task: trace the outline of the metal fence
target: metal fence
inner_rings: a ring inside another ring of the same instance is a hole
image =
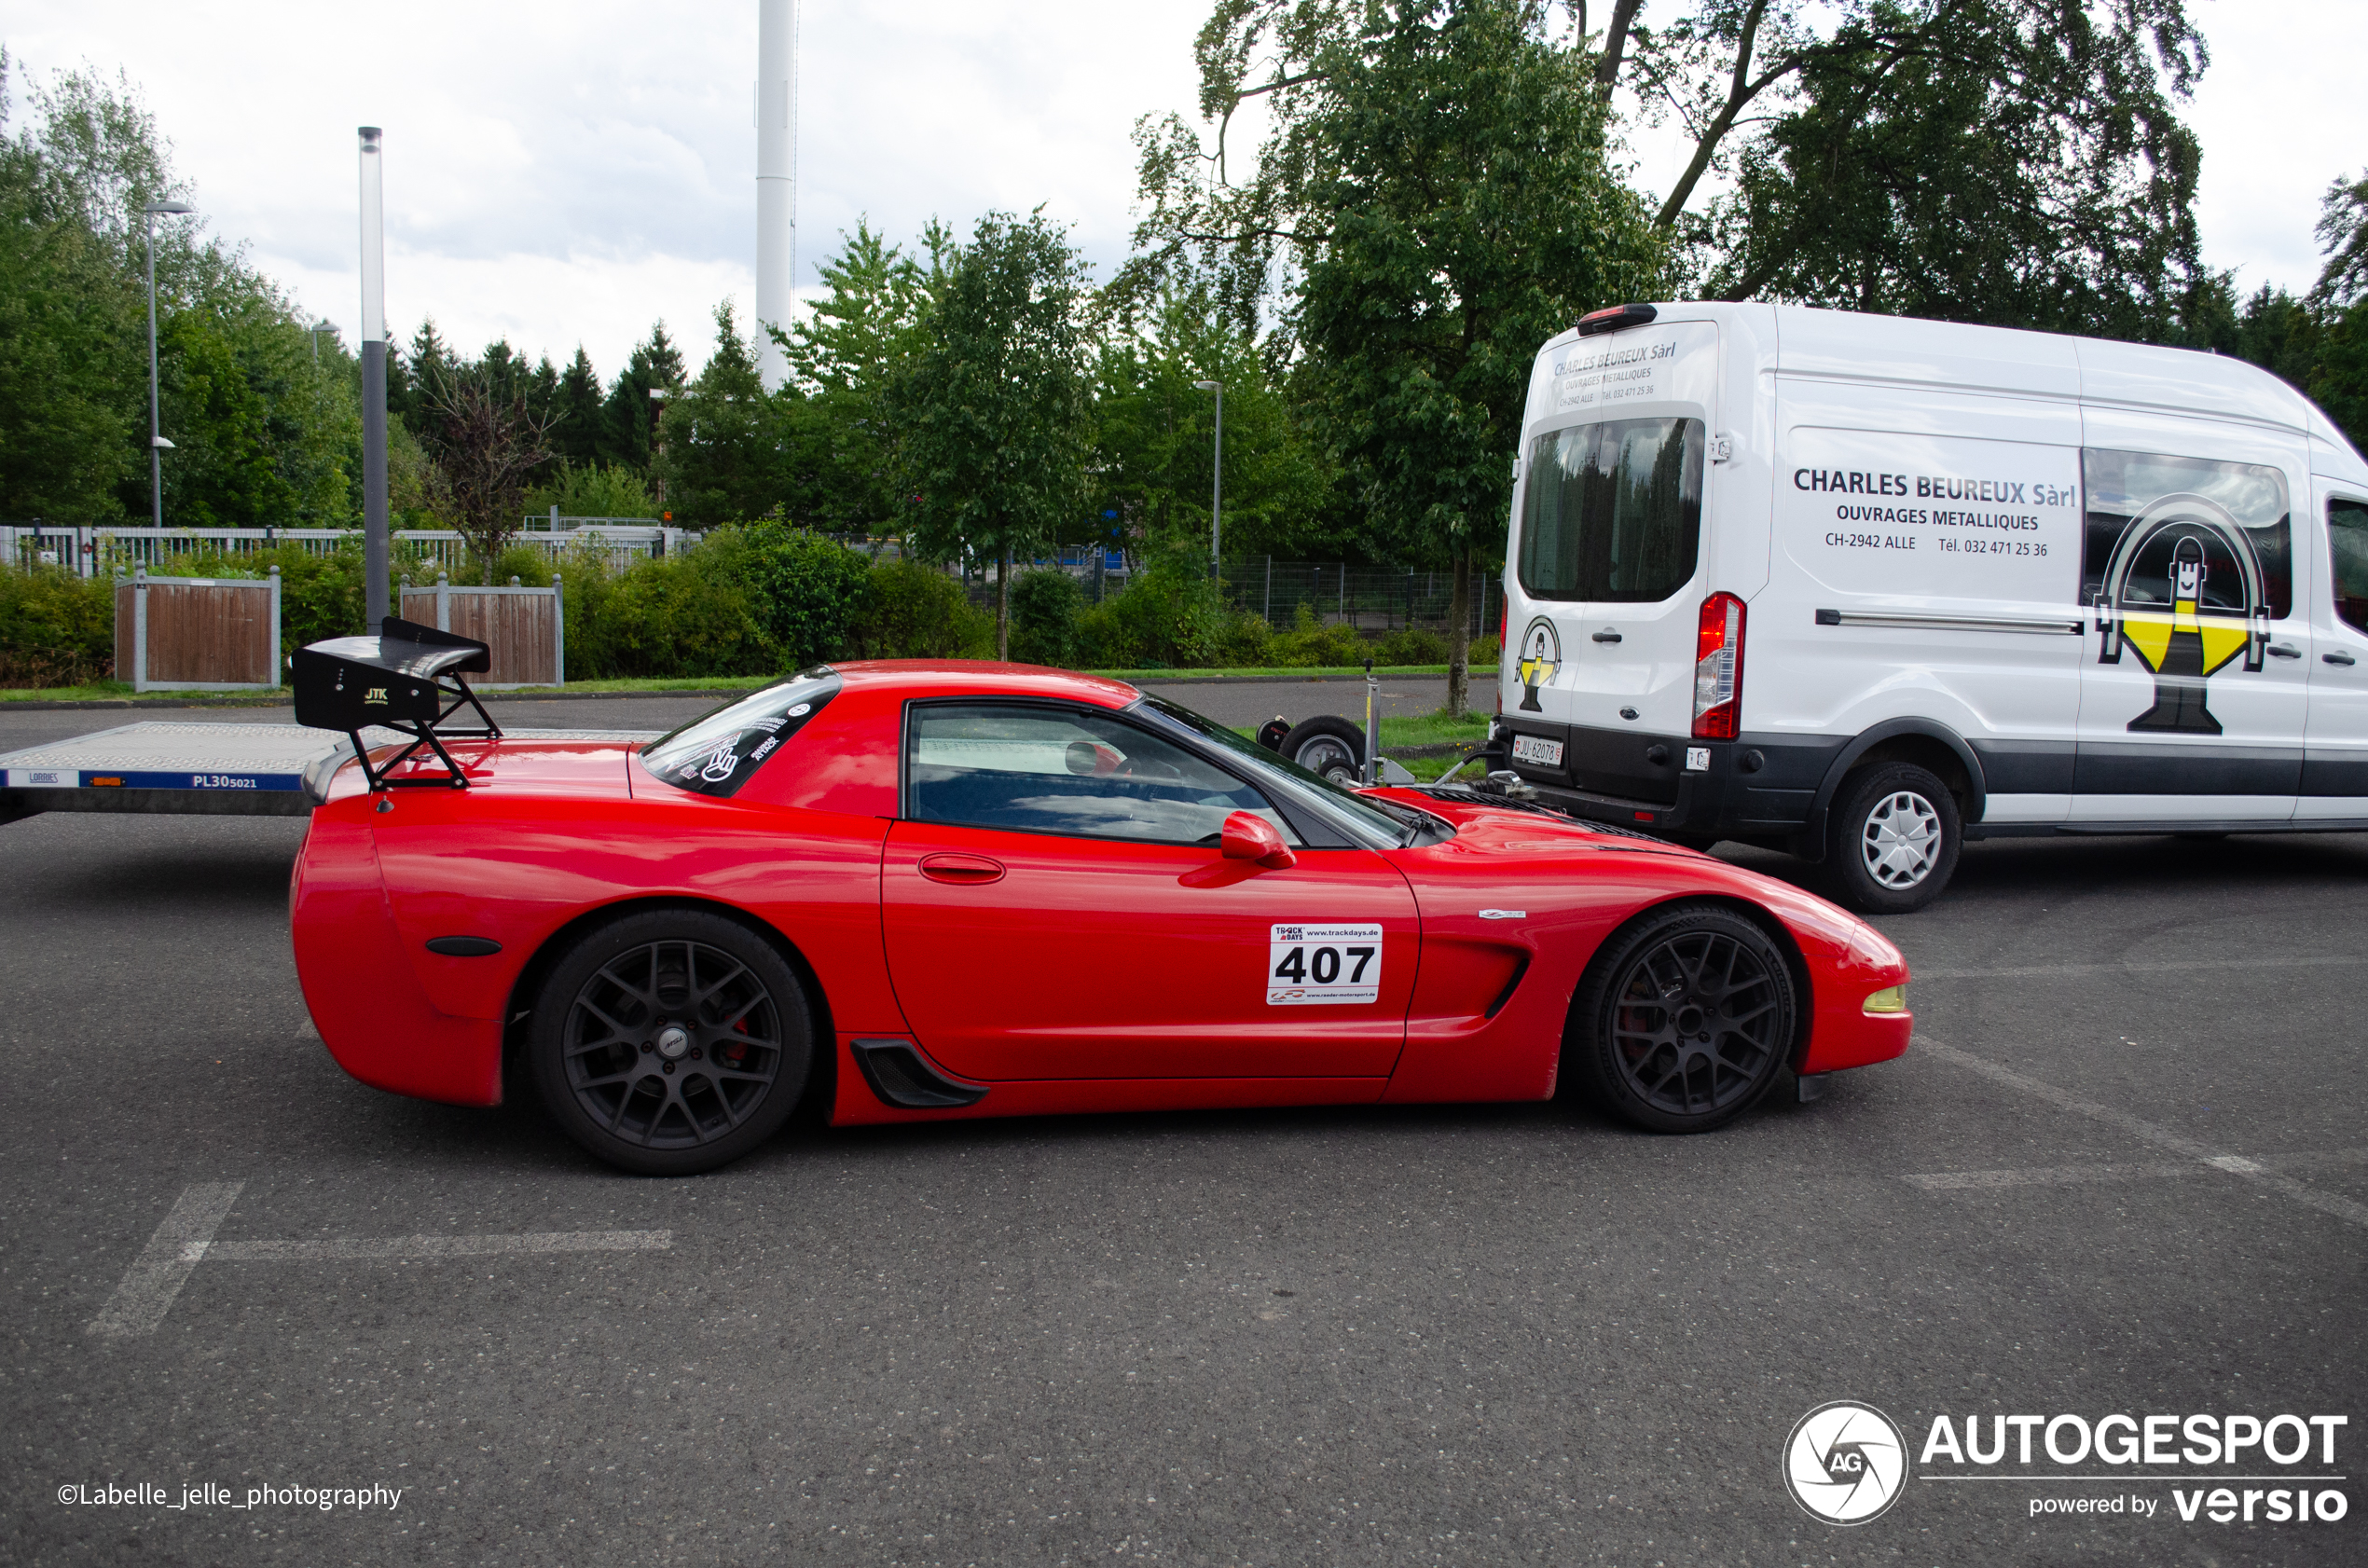
[[[60,528],[38,525],[0,525],[0,558],[22,569],[39,565],[68,567],[81,576],[106,575],[158,566],[172,558],[208,551],[233,557],[294,543],[313,556],[333,554],[343,543],[361,541],[359,530],[117,527],[113,528]],[[515,537],[513,543],[539,548],[554,558],[586,548],[604,556],[613,570],[640,558],[677,554],[701,535],[660,523],[564,517],[571,528],[530,530]],[[465,564],[467,552],[460,533],[448,530],[399,530],[391,535],[397,562],[454,571]]]
[[[1349,563],[1288,561],[1258,555],[1224,560],[1220,578],[1228,602],[1284,631],[1295,625],[1302,605],[1322,625],[1341,625],[1376,635],[1409,628],[1445,632],[1449,626],[1452,583],[1449,571],[1392,571],[1352,567]],[[1014,572],[1057,567],[1081,579],[1090,603],[1123,588],[1128,577],[1127,560],[1121,550],[1107,551],[1097,576],[1092,550],[1069,549],[1038,561],[1014,564]],[[1495,631],[1503,607],[1502,586],[1494,575],[1475,571],[1468,634],[1480,638]],[[965,580],[972,604],[991,608],[996,595],[993,567]]]

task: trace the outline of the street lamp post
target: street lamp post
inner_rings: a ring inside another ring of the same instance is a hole
[[[307,328],[309,339],[310,343],[312,362],[317,368],[318,361],[318,335],[324,331],[332,332],[336,330],[335,324],[324,318]]]
[[[1212,578],[1221,577],[1221,480],[1222,460],[1222,382],[1213,379],[1196,381],[1195,389],[1213,392],[1216,398],[1215,416],[1212,505]]]
[[[152,502],[155,527],[162,529],[160,453],[172,445],[160,434],[160,418],[154,251],[154,227],[158,214],[186,214],[195,211],[193,205],[179,200],[145,203],[143,210],[145,234],[148,308],[147,328],[151,391],[151,438]]]

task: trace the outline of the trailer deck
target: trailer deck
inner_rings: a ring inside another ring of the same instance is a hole
[[[51,811],[305,816],[312,809],[303,783],[306,770],[334,755],[351,757],[353,748],[345,736],[293,724],[150,722],[136,722],[0,755],[0,823]],[[619,730],[504,729],[503,738],[602,740],[628,744],[656,739],[660,732]],[[369,745],[401,745],[412,737],[375,727],[363,733]]]

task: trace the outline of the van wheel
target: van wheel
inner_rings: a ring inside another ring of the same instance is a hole
[[[1910,763],[1879,763],[1846,779],[1834,818],[1825,870],[1829,895],[1847,908],[1865,914],[1895,914],[1920,910],[1940,895],[1953,873],[1962,842],[1962,819],[1954,796],[1934,774]]]
[[[1280,742],[1280,755],[1338,784],[1352,788],[1361,786],[1365,736],[1354,723],[1343,718],[1329,715],[1311,718],[1291,728]]]
[[[1580,982],[1566,1030],[1563,1052],[1573,1081],[1604,1106],[1646,1130],[1670,1133],[1705,1132],[1725,1124],[1760,1100],[1777,1078],[1795,1039],[1797,1004],[1792,972],[1775,943],[1756,923],[1731,910],[1693,904],[1653,911],[1604,944]]]

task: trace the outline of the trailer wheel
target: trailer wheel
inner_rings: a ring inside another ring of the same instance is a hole
[[[800,1100],[811,1067],[813,1046],[808,999],[795,972],[772,946],[735,920],[701,910],[668,909],[630,915],[586,933],[552,968],[534,1002],[527,1048],[541,1097],[564,1130],[597,1158],[636,1174],[682,1176],[718,1167],[753,1149],[778,1130]]]
[[[1346,719],[1329,715],[1307,719],[1290,729],[1281,742],[1280,752],[1285,758],[1336,783],[1354,789],[1363,782],[1365,738],[1361,730]]]
[[[1955,798],[1937,775],[1912,763],[1886,762],[1845,778],[1832,820],[1832,838],[1825,865],[1829,895],[1848,908],[1865,914],[1897,914],[1921,909],[1937,898],[1953,873],[1962,841],[1962,819]]]

